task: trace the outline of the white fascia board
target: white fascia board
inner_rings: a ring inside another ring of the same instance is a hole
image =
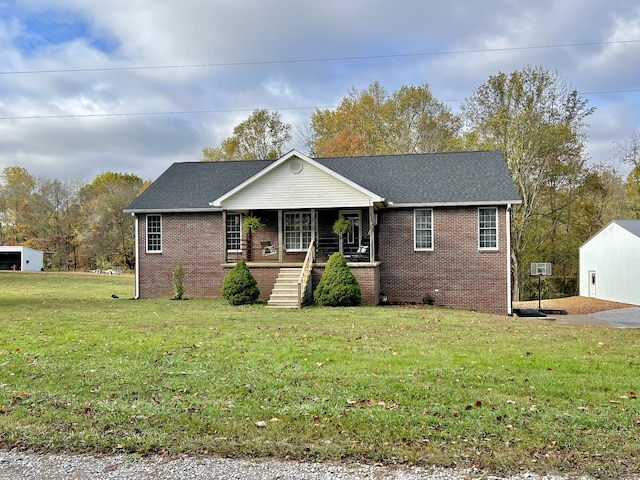
[[[453,207],[476,206],[509,206],[521,203],[520,201],[516,202],[512,201],[475,201],[471,202],[435,202],[413,203],[396,203],[388,202],[388,208],[408,208],[431,207]]]
[[[317,162],[310,157],[294,149],[263,169],[250,178],[225,194],[209,203],[210,206],[221,208],[224,201],[238,192],[246,188],[273,170],[279,167],[280,165],[293,157],[297,157],[301,160],[310,164],[322,171],[357,190],[370,198],[370,203],[385,202],[385,199],[348,179],[338,174],[334,171]]]
[[[134,215],[139,214],[151,214],[174,213],[190,213],[213,212],[219,212],[223,210],[220,208],[215,208],[209,207],[207,208],[196,208],[174,209],[166,208],[168,209],[126,209],[122,211],[125,213],[130,213]]]

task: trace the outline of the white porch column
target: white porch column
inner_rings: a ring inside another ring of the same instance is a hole
[[[284,251],[285,247],[284,242],[284,234],[283,215],[283,211],[278,209],[278,261],[282,264],[284,257]]]
[[[222,245],[223,251],[223,263],[227,263],[228,261],[227,235],[227,211],[223,209],[222,214],[223,237]]]
[[[376,216],[373,205],[369,205],[369,235],[370,243],[369,247],[370,257],[370,261],[374,262],[376,257],[375,240],[375,230]]]

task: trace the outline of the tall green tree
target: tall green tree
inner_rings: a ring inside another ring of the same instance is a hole
[[[458,134],[462,124],[459,116],[455,115],[448,107],[433,96],[427,83],[414,87],[404,86],[390,96],[377,80],[364,89],[351,89],[335,110],[318,110],[311,115],[311,137],[309,142],[313,155],[322,157],[412,153],[420,153],[451,150],[460,145]]]
[[[462,120],[460,116],[453,113],[451,109],[433,95],[428,84],[424,83],[418,86],[403,86],[393,94],[390,100],[393,106],[393,119],[391,124],[392,132],[390,146],[393,153],[401,154],[406,153],[427,153],[448,151],[459,148],[461,144],[459,136],[462,126]]]
[[[49,267],[56,269],[63,269],[73,262],[74,253],[76,248],[76,236],[79,218],[74,214],[78,211],[77,196],[79,187],[77,181],[64,181],[57,179],[43,179],[38,182],[37,193],[33,195],[30,212],[29,223],[33,231],[33,237],[25,243],[31,247],[48,252]]]
[[[85,186],[80,192],[80,200],[82,207],[83,226],[78,235],[80,244],[79,253],[79,259],[82,267],[87,268],[95,267],[104,268],[115,265],[126,265],[129,269],[135,266],[134,246],[135,236],[134,220],[132,216],[123,212],[124,208],[144,189],[144,182],[137,175],[108,172],[97,176],[91,184]]]
[[[527,250],[535,247],[527,243],[527,232],[540,217],[538,213],[544,211],[541,195],[545,188],[558,188],[554,183],[564,184],[564,177],[576,175],[584,165],[583,153],[586,136],[586,118],[595,111],[566,81],[559,73],[539,66],[530,66],[508,74],[502,72],[492,76],[462,103],[461,107],[469,132],[467,139],[470,145],[479,148],[497,149],[503,152],[523,203],[516,207],[512,225],[512,258],[514,269],[514,298],[520,299],[520,287],[529,269],[521,262]]]
[[[635,219],[640,219],[640,165],[635,166],[629,173],[626,180],[627,207],[628,216]]]
[[[36,178],[31,175],[25,168],[16,166],[9,166],[4,168],[1,176],[2,184],[2,188],[0,191],[0,205],[2,208],[2,222],[4,229],[4,238],[6,242],[16,245],[20,245],[32,235],[28,220],[30,209],[31,211],[33,196],[36,189]]]
[[[284,123],[279,112],[270,112],[265,109],[254,111],[249,117],[234,128],[232,136],[223,140],[220,146],[215,148],[204,147],[202,161],[245,160],[263,159],[274,160],[280,157],[285,153],[285,147],[292,137],[291,133],[292,129],[291,125]]]
[[[2,234],[0,238],[3,243],[19,244],[47,252],[48,266],[55,269],[66,268],[75,246],[76,223],[78,180],[67,181],[34,177],[25,168],[12,166],[4,169],[2,176],[2,186],[0,190],[0,219]]]
[[[314,156],[361,155],[369,155],[384,153],[385,146],[389,141],[390,130],[387,124],[390,117],[389,112],[388,95],[385,89],[376,80],[367,89],[359,90],[352,88],[334,111],[328,110],[318,110],[311,116],[311,125],[314,132]]]
[[[640,219],[640,129],[632,134],[629,138],[621,142],[616,143],[615,150],[615,156],[631,169],[627,176],[626,189],[628,202],[627,215],[636,219]]]
[[[626,204],[623,178],[611,164],[598,164],[573,171],[561,171],[547,184],[543,186],[540,196],[540,210],[536,211],[526,233],[526,247],[523,252],[522,265],[526,268],[531,262],[546,261],[553,263],[553,276],[544,280],[543,287],[545,296],[550,297],[572,296],[578,294],[579,252],[580,246],[611,220],[620,217]],[[521,298],[537,298],[538,290],[538,279],[525,275],[521,288]]]

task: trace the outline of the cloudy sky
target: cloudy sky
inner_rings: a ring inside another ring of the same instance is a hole
[[[614,155],[614,143],[628,138],[640,129],[640,4],[635,0],[456,0],[449,2],[423,0],[0,0],[0,169],[14,165],[26,168],[32,175],[63,179],[81,178],[87,181],[106,171],[134,173],[145,179],[154,179],[173,162],[200,160],[203,146],[218,146],[255,108],[279,109],[285,122],[303,126],[317,107],[335,107],[352,87],[363,89],[377,79],[390,94],[403,85],[429,84],[434,95],[454,109],[492,74],[517,70],[532,64],[556,70],[598,110],[590,119],[588,153],[592,162],[610,161]],[[303,148],[299,139],[290,148]]]

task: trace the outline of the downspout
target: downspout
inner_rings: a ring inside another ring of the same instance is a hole
[[[136,258],[135,275],[135,290],[134,299],[140,299],[140,255],[139,232],[139,216],[134,213],[132,213],[135,219],[135,254]]]
[[[506,210],[506,220],[507,260],[507,299],[508,315],[512,315],[513,311],[512,286],[512,275],[511,252],[511,222],[510,217],[512,206],[511,204],[508,204]]]

